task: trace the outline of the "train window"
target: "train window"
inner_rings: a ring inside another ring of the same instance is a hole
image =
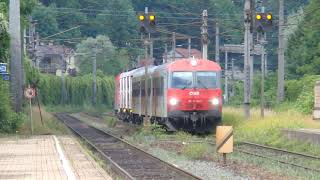
[[[217,73],[215,72],[196,72],[197,86],[197,88],[216,88],[218,87],[217,78]]]
[[[171,87],[174,88],[184,89],[187,88],[192,88],[193,74],[192,72],[173,72],[172,75]]]

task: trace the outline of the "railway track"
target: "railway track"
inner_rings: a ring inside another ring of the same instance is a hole
[[[320,171],[320,157],[289,151],[282,149],[262,145],[249,142],[239,142],[235,147],[235,151],[241,153],[249,155],[266,159],[297,168],[305,169],[306,170],[319,173]],[[165,142],[170,143],[205,143],[210,145],[215,146],[215,142],[213,141],[205,141],[198,139],[200,140],[181,142],[182,141],[168,140],[164,140]],[[114,117],[112,114],[105,114],[103,115]]]
[[[272,147],[262,145],[248,142],[242,142],[236,147],[236,151],[246,154],[267,159],[278,162],[278,163],[285,164],[295,167],[315,172],[320,172],[320,157],[289,151]]]
[[[152,179],[156,180],[165,179],[175,179],[197,180],[202,179],[185,171],[173,165],[167,163],[128,143],[123,140],[105,132],[96,128],[92,127],[69,115],[64,113],[60,113],[55,116],[59,119],[75,133],[83,139],[108,162],[113,172],[114,172],[119,176],[125,179]]]

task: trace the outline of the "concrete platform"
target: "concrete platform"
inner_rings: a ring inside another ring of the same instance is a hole
[[[316,144],[320,144],[320,129],[299,129],[293,130],[285,129],[281,132],[288,138],[294,140],[306,141],[312,143]]]
[[[36,136],[31,138],[26,139],[4,138],[0,138],[0,179],[39,179],[43,180],[58,179],[82,179],[112,179],[89,155],[87,155],[75,139],[71,137],[58,137],[56,138],[52,136]]]

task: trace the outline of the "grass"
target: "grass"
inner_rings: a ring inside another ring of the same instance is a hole
[[[40,116],[40,112],[38,108],[33,106],[32,110],[33,116],[33,134],[36,135],[54,134],[59,135],[64,134],[68,134],[68,129],[57,119],[50,113],[45,110],[46,109],[41,109],[43,120],[43,124],[42,124]],[[28,116],[24,116],[23,118],[23,122],[21,126],[18,131],[18,134],[23,135],[31,135],[31,126],[30,117]]]
[[[281,132],[282,129],[290,129],[309,128],[313,129],[317,128],[320,129],[320,122],[312,120],[311,115],[304,115],[293,110],[288,109],[285,111],[277,111],[279,112],[267,111],[266,116],[263,120],[260,116],[260,109],[252,109],[251,112],[252,117],[248,120],[245,119],[243,115],[242,109],[237,108],[225,107],[223,114],[223,125],[231,125],[234,127],[235,139],[237,141],[248,141],[268,145],[275,147],[282,148],[290,150],[319,156],[320,152],[320,145],[315,145],[310,143],[298,141],[288,140]]]
[[[86,105],[78,106],[71,105],[67,105],[61,106],[63,105],[53,106],[45,106],[45,109],[50,112],[67,112],[71,113],[84,112],[98,113],[102,113],[108,111],[110,111],[110,107],[103,105],[95,105],[97,106],[88,105],[84,104]]]
[[[105,116],[103,118],[104,122],[105,120],[106,122],[108,126],[108,127],[112,127],[112,128],[116,126],[117,122],[117,119],[113,117]]]
[[[234,153],[228,155],[228,159],[232,160],[237,161],[243,162],[247,164],[253,164],[253,165],[281,175],[285,175],[286,176],[291,177],[294,179],[316,180],[320,179],[320,173],[310,171],[300,168],[298,168],[283,164],[277,162],[262,158],[252,156],[244,154],[238,152],[234,152]]]
[[[200,143],[202,144],[189,144],[184,146],[182,150],[182,154],[193,159],[200,159],[205,158],[205,156],[209,153],[209,149],[213,149],[207,144],[204,144]]]

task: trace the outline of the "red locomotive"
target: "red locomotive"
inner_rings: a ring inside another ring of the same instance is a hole
[[[207,132],[211,132],[217,124],[221,122],[222,102],[222,92],[220,83],[221,75],[221,67],[215,62],[203,59],[182,59],[157,66],[149,66],[147,76],[147,93],[145,91],[145,68],[143,67],[119,74],[115,79],[115,111],[120,120],[129,121],[134,123],[141,124],[146,111],[152,122],[156,122],[162,125],[165,125],[168,130],[173,131],[179,129],[183,129],[188,131]],[[144,98],[147,94],[147,99]]]

